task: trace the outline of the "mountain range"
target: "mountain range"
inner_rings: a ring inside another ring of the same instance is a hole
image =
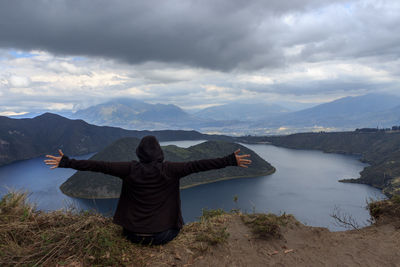
[[[330,127],[340,129],[351,129],[367,127],[389,127],[400,124],[400,97],[390,95],[374,94],[352,97],[346,97],[327,103],[303,110],[278,116],[267,122],[257,122],[253,127],[280,127],[284,126],[291,127],[311,127],[318,126],[327,128]]]
[[[247,103],[233,103],[210,107],[201,110],[191,114],[175,105],[151,104],[136,100],[128,99],[118,99],[84,109],[73,114],[73,118],[79,118],[98,125],[107,125],[139,130],[148,129],[152,130],[169,129],[192,129],[207,133],[217,133],[233,135],[253,134],[284,133],[330,129],[339,130],[352,130],[365,127],[389,127],[400,124],[400,97],[382,94],[368,94],[362,96],[346,97],[298,111],[293,112],[277,104]]]
[[[196,116],[205,119],[223,121],[263,121],[269,119],[278,115],[289,113],[290,110],[286,108],[276,104],[249,103],[231,103],[227,104],[205,108],[193,114]]]
[[[374,127],[384,128],[400,124],[400,97],[391,95],[379,94],[369,94],[361,96],[346,97],[298,111],[292,111],[278,104],[248,103],[233,103],[210,107],[194,112],[188,112],[173,104],[152,104],[133,99],[116,99],[72,113],[62,113],[70,119],[81,119],[95,125],[119,127],[132,130],[162,130],[166,129],[177,130],[194,130],[206,133],[224,134],[237,136],[244,135],[286,134],[290,133],[312,131],[353,130],[357,128]]]
[[[82,120],[73,120],[51,113],[46,113],[34,118],[16,119],[0,116],[0,166],[10,163],[14,161],[28,159],[41,156],[45,154],[53,154],[57,152],[57,149],[62,149],[66,154],[73,155],[81,155],[99,151],[116,140],[123,137],[135,137],[140,138],[147,135],[154,135],[161,141],[192,140],[203,140],[222,139],[229,140],[229,137],[202,134],[195,131],[170,130],[158,131],[144,131],[126,130],[121,128],[91,125]]]
[[[111,101],[80,110],[73,114],[72,117],[81,119],[97,125],[104,125],[122,127],[127,129],[144,130],[177,129],[194,128],[196,127],[188,127],[188,125],[196,125],[202,121],[187,113],[177,106],[170,104],[151,104],[133,99],[115,99]]]

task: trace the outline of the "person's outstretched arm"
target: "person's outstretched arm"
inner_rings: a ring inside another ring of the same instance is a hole
[[[69,159],[60,149],[59,152],[60,156],[45,155],[48,159],[43,161],[52,169],[57,168],[70,168],[82,171],[88,171],[99,172],[119,177],[123,178],[129,175],[130,171],[131,162],[111,162],[88,160],[81,160]]]
[[[250,163],[251,165],[251,160],[249,160],[250,154],[240,155],[239,156],[240,150],[240,149],[231,154],[227,156],[220,158],[208,159],[200,160],[185,162],[169,162],[167,171],[172,175],[180,178],[188,175],[193,173],[211,170],[214,169],[218,169],[230,166],[238,166],[242,167],[247,168]]]

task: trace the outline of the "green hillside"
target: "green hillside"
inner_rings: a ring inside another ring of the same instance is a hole
[[[52,153],[61,148],[67,155],[81,155],[99,151],[119,139],[125,137],[132,137],[141,138],[147,135],[154,135],[161,141],[188,140],[230,140],[231,138],[226,136],[206,135],[195,131],[173,130],[151,131],[146,131],[126,130],[121,128],[91,125],[82,120],[71,120],[55,114],[46,113],[31,119],[12,119],[4,116],[0,116],[0,166],[11,163],[15,161],[29,159]]]
[[[239,148],[242,152],[251,154],[252,163],[249,168],[228,167],[223,169],[214,170],[190,175],[181,179],[181,187],[187,187],[218,180],[245,177],[253,177],[266,175],[274,172],[275,170],[269,163],[265,161],[254,152],[239,144],[220,141],[209,141],[187,148],[182,148],[172,145],[163,147],[166,162],[167,161],[175,161],[177,162],[222,157],[232,153]],[[108,175],[97,173],[79,171],[68,179],[61,187],[62,192],[70,196],[84,198],[115,198],[119,197],[122,182],[119,178]],[[92,160],[115,161],[125,161],[138,160],[135,153],[136,148],[140,141],[138,138],[123,138],[118,140],[95,155],[91,158]]]

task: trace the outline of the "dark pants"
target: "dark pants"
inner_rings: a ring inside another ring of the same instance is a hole
[[[134,243],[145,245],[160,245],[165,244],[172,240],[177,236],[180,231],[180,229],[169,229],[165,231],[144,236],[145,235],[135,233],[128,230],[124,228],[123,231],[123,235],[129,240]]]

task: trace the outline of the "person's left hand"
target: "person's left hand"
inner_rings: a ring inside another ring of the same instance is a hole
[[[251,164],[252,161],[248,159],[250,156],[250,154],[239,155],[240,151],[240,149],[239,149],[234,152],[236,158],[237,164],[237,166],[241,167],[248,168],[248,165]]]
[[[48,165],[53,166],[49,168],[52,169],[53,169],[58,167],[62,157],[64,155],[61,149],[58,150],[60,155],[59,157],[50,155],[46,155],[47,158],[51,158],[47,160],[44,160],[45,164]]]

